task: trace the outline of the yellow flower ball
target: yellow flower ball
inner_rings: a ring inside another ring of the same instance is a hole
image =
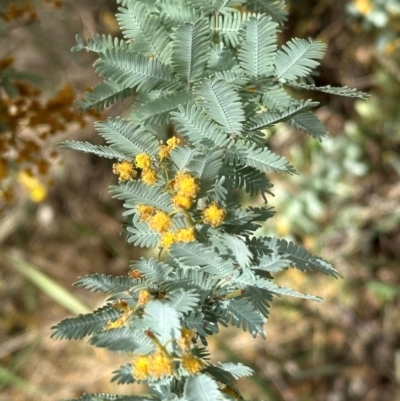
[[[145,169],[142,171],[141,178],[142,182],[149,185],[153,185],[156,183],[157,179],[157,173],[155,170],[151,169]]]
[[[190,227],[191,228],[187,228],[179,229],[174,233],[174,236],[175,242],[192,242],[196,241],[196,238],[194,233],[194,229]]]
[[[117,175],[119,175],[119,181],[131,181],[136,177],[137,173],[135,169],[135,164],[131,162],[127,161],[122,161],[124,162],[114,163],[113,166],[113,173]]]
[[[157,211],[149,220],[149,225],[151,229],[159,233],[164,233],[168,231],[172,224],[172,221],[170,217],[165,212],[161,211]]]
[[[180,141],[180,139],[178,137],[174,136],[173,137],[167,140],[167,145],[171,150],[175,148],[179,145]]]
[[[213,202],[203,210],[203,219],[204,223],[208,224],[214,228],[222,224],[225,218],[226,214],[226,210],[217,206],[216,202]]]
[[[172,199],[175,209],[179,209],[182,208],[187,210],[191,208],[193,201],[191,197],[187,197],[178,193],[172,197]]]
[[[180,172],[179,171],[175,177],[174,184],[174,189],[178,194],[182,196],[191,198],[195,198],[199,190],[199,186],[196,182],[196,179],[189,174]]]
[[[137,380],[144,380],[148,378],[149,376],[150,356],[138,354],[133,357],[132,362],[133,377]]]
[[[162,236],[158,244],[159,246],[159,247],[167,249],[172,245],[175,241],[174,233],[170,232],[168,232],[163,235]]]
[[[145,169],[149,169],[151,166],[151,157],[149,154],[145,153],[140,153],[142,154],[137,155],[135,161],[136,161],[136,165],[138,168]]]

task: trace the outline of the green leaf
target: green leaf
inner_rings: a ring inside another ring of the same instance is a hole
[[[76,101],[76,106],[86,112],[89,109],[93,109],[97,111],[101,110],[109,106],[117,101],[122,101],[131,96],[135,93],[133,89],[129,88],[125,88],[124,86],[114,83],[110,82],[106,80],[93,88],[94,91],[86,92],[84,101]]]
[[[189,164],[188,168],[198,177],[201,183],[201,188],[198,196],[201,196],[207,192],[212,186],[215,182],[218,176],[223,164],[223,156],[225,152],[224,149],[218,148],[216,147],[209,150],[204,157],[193,158]]]
[[[265,331],[263,326],[266,321],[264,317],[260,314],[248,300],[244,299],[233,299],[217,303],[216,313],[219,317],[219,319],[238,328],[242,328],[245,332],[247,329],[254,338],[259,334],[265,339]]]
[[[153,284],[160,284],[167,279],[167,278],[173,270],[173,267],[165,263],[160,262],[156,259],[150,258],[152,259],[146,259],[142,257],[139,261],[134,261],[130,264],[130,268],[136,270],[144,276],[147,281]]]
[[[231,273],[234,268],[230,262],[221,258],[217,253],[200,243],[179,243],[171,245],[170,254],[171,256],[187,266],[193,268],[200,267],[202,271],[221,277],[223,277]]]
[[[100,76],[124,87],[134,89],[139,92],[148,92],[158,89],[173,90],[181,88],[182,84],[177,81],[171,72],[168,66],[163,64],[157,59],[149,58],[141,54],[137,54],[125,49],[107,49],[105,52],[100,54],[100,58],[95,63],[96,73]]]
[[[135,222],[133,226],[129,225],[126,229],[128,234],[127,236],[127,240],[129,243],[133,243],[133,245],[141,247],[153,248],[157,247],[158,241],[159,243],[160,235],[156,232],[152,231],[149,227],[145,222]]]
[[[261,237],[260,240],[263,240],[266,246],[275,251],[286,259],[290,260],[293,266],[305,272],[308,271],[317,270],[327,275],[333,276],[335,278],[340,277],[340,273],[329,264],[321,258],[312,255],[300,246],[295,244],[291,241],[285,241],[287,240],[268,237]]]
[[[179,7],[177,7],[176,0],[162,0],[158,1],[156,5],[160,12],[160,16],[163,21],[164,25],[170,30],[174,29],[178,26],[185,23],[195,23],[200,17],[199,10],[192,7],[188,4],[179,4]]]
[[[108,305],[94,311],[94,312],[87,314],[81,314],[77,317],[64,319],[51,329],[55,331],[50,336],[60,340],[65,338],[69,340],[74,339],[81,339],[86,336],[102,330],[109,321],[113,321],[117,319],[121,316],[121,311],[109,305]]]
[[[90,339],[89,343],[95,347],[106,348],[112,351],[127,352],[132,352],[140,354],[148,354],[155,351],[155,346],[152,340],[145,334],[143,332],[130,327],[122,327],[101,332],[95,335]]]
[[[86,45],[80,35],[75,36],[77,43],[77,45],[70,50],[73,52],[83,51],[81,50],[91,51],[97,53],[104,52],[108,49],[127,49],[128,47],[125,41],[116,37],[115,38],[110,35],[104,35],[94,34],[92,39],[88,39]]]
[[[254,118],[250,122],[247,128],[251,131],[259,130],[274,126],[278,123],[288,121],[296,115],[307,110],[312,107],[318,106],[319,102],[314,102],[310,100],[305,101],[301,100],[302,101],[297,101],[291,105],[283,109],[283,111],[265,112],[256,114]]]
[[[256,12],[265,13],[269,15],[277,22],[282,26],[286,20],[287,22],[287,17],[288,13],[286,10],[286,2],[283,0],[247,0],[246,6],[248,10]]]
[[[193,100],[193,96],[189,91],[185,90],[181,90],[171,94],[162,95],[156,99],[146,103],[142,104],[141,111],[142,116],[141,121],[142,124],[155,124],[159,125],[169,123],[170,115],[172,111],[177,110],[179,106],[184,106]]]
[[[176,125],[176,130],[179,132],[189,141],[195,146],[199,146],[201,145],[210,148],[217,146],[225,147],[234,142],[233,139],[230,139],[221,127],[217,124],[200,108],[198,106],[189,104],[185,107],[179,107],[179,112],[171,112],[172,120]]]
[[[186,23],[181,25],[177,28],[172,36],[173,40],[171,60],[172,70],[186,83],[192,83],[197,81],[204,75],[207,62],[209,57],[211,33],[206,19],[201,19],[193,23]]]
[[[210,117],[211,117],[223,127],[224,131],[230,134],[235,134],[239,135],[242,129],[245,117],[242,103],[239,96],[232,86],[223,80],[210,79],[206,79],[195,88],[195,94],[199,97],[198,104],[205,108]]]
[[[219,362],[220,367],[227,372],[229,372],[235,379],[239,379],[239,378],[251,376],[254,374],[254,370],[240,363],[234,364],[236,363],[226,362],[228,363]]]
[[[274,171],[275,172],[285,172],[291,174],[296,173],[296,170],[289,164],[285,158],[278,155],[270,151],[267,147],[259,148],[254,144],[247,148],[241,149],[245,158],[245,162],[247,166],[253,167],[257,169],[262,172]]]
[[[252,253],[249,250],[245,242],[241,239],[236,236],[231,235],[227,233],[221,234],[221,238],[224,243],[226,247],[232,255],[241,268],[245,268],[249,266],[253,257]]]
[[[243,13],[236,11],[226,15],[212,15],[210,19],[210,28],[218,38],[220,43],[222,41],[226,46],[236,48],[240,42],[239,36],[242,23],[248,20],[251,16],[255,15],[251,13]]]
[[[115,199],[125,200],[124,207],[131,209],[135,209],[137,205],[143,205],[153,206],[170,214],[173,210],[171,199],[171,195],[168,193],[163,191],[161,187],[149,186],[139,181],[133,181],[135,182],[123,183],[116,186],[110,186],[110,192]]]
[[[262,96],[261,100],[261,104],[267,107],[269,111],[278,111],[283,108],[288,108],[292,104],[293,104],[297,101],[287,93],[282,85],[278,84],[278,85],[269,86],[264,90],[261,91]]]
[[[128,8],[119,8],[120,13],[116,15],[125,39],[129,40],[133,43],[131,47],[136,52],[148,56],[156,57],[162,62],[168,64],[170,56],[170,40],[169,35],[158,16],[150,14],[146,3],[138,2],[131,2],[127,4]]]
[[[326,44],[319,42],[315,42],[310,39],[307,40],[295,38],[283,45],[282,49],[277,52],[275,60],[275,73],[276,77],[280,82],[293,81],[300,77],[305,77],[309,75],[313,69],[320,64],[317,60],[323,59],[326,49]]]
[[[310,111],[306,111],[295,115],[295,116],[288,120],[288,123],[298,129],[304,131],[308,133],[313,137],[322,142],[322,138],[329,136],[324,125],[314,113]]]
[[[108,293],[113,294],[126,291],[138,284],[138,280],[135,280],[127,276],[117,276],[101,274],[96,273],[91,275],[80,277],[78,281],[73,285],[79,287],[83,287],[92,291],[90,292],[97,292]]]
[[[252,167],[238,165],[240,166],[224,166],[219,175],[227,178],[224,185],[227,187],[243,189],[252,196],[257,195],[259,192],[265,200],[265,193],[271,194],[270,189],[273,186],[268,180],[265,173],[258,170]]]
[[[351,97],[365,99],[369,97],[369,94],[366,93],[353,88],[350,88],[346,86],[340,87],[333,87],[329,85],[320,87],[310,84],[290,82],[287,85],[296,89],[302,89],[322,92],[339,96]]]
[[[252,17],[244,24],[243,40],[238,51],[238,58],[241,66],[248,76],[252,77],[257,82],[266,77],[272,75],[274,67],[273,64],[277,47],[276,43],[277,39],[277,25],[271,18],[264,15],[258,15],[256,18]]]
[[[238,68],[238,62],[235,55],[231,49],[224,46],[222,42],[218,43],[213,43],[212,46],[209,57],[208,66],[209,70],[213,72],[220,72],[227,71]]]
[[[127,158],[123,153],[119,152],[111,147],[99,145],[94,145],[88,142],[72,141],[66,141],[59,144],[60,149],[69,149],[78,150],[87,153],[95,154],[98,156],[113,159],[117,159],[120,161],[124,160]]]
[[[256,310],[260,312],[265,319],[268,319],[269,315],[270,304],[273,298],[272,293],[264,289],[253,286],[244,286],[244,293],[242,297],[247,300],[253,305]]]
[[[199,303],[199,294],[196,293],[196,290],[192,289],[187,291],[181,288],[174,292],[169,292],[165,298],[169,305],[173,308],[178,312],[184,314],[191,312]]]
[[[232,7],[239,6],[240,6],[246,2],[246,0],[213,0],[214,14],[231,15],[232,12],[236,12],[237,10]]]
[[[157,337],[161,344],[166,344],[168,341],[167,349],[172,350],[173,344],[169,341],[174,340],[178,340],[181,336],[180,327],[181,329],[179,318],[178,311],[167,303],[155,300],[149,302],[146,306],[144,318],[145,322],[149,325],[150,329]]]
[[[118,370],[111,372],[114,374],[111,380],[111,382],[117,381],[117,384],[131,384],[135,382],[135,380],[132,375],[132,366],[129,362],[129,364],[122,365]]]
[[[220,394],[217,383],[213,379],[208,376],[204,374],[199,374],[194,376],[190,376],[187,380],[185,384],[184,395],[188,401],[218,401],[220,398]]]
[[[280,255],[277,255],[276,253],[272,253],[263,256],[260,258],[257,266],[254,266],[256,269],[273,273],[279,272],[286,268],[291,264],[290,260],[284,258]],[[268,250],[270,251],[269,247]],[[259,251],[259,249],[256,250]]]
[[[114,119],[110,118],[106,121],[95,122],[95,127],[98,132],[107,142],[114,149],[125,156],[125,158],[132,160],[137,155],[141,153],[147,153],[153,156],[157,155],[160,149],[156,137],[154,136],[144,128],[129,121],[118,117]]]

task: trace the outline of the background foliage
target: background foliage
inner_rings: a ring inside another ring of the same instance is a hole
[[[323,106],[318,112],[334,139],[320,145],[300,133],[295,138],[284,131],[273,137],[274,146],[304,173],[278,185],[279,177],[274,177],[277,214],[266,231],[294,238],[312,251],[333,262],[346,278],[334,283],[323,277],[303,277],[292,272],[280,278],[282,284],[325,296],[328,302],[322,306],[301,302],[277,301],[268,325],[268,340],[257,342],[251,349],[245,348],[248,338],[231,331],[224,333],[225,342],[216,344],[233,361],[241,361],[257,370],[260,383],[241,384],[248,391],[247,396],[275,400],[363,400],[396,399],[399,395],[399,299],[400,277],[398,266],[400,244],[399,221],[400,214],[398,105],[400,94],[400,79],[396,38],[399,14],[395,7],[383,7],[380,1],[304,1],[301,6],[294,0],[291,5],[289,27],[282,36],[314,37],[329,44],[320,76],[315,78],[319,85],[347,85],[368,91],[373,95],[367,103],[320,95]],[[109,200],[106,186],[114,182],[108,162],[69,152],[62,168],[53,171],[55,183],[46,200],[39,204],[32,204],[20,193],[17,205],[9,206],[0,227],[3,254],[18,251],[13,259],[2,259],[0,296],[5,299],[0,317],[1,361],[0,383],[5,399],[49,399],[78,396],[82,391],[115,391],[108,386],[109,376],[99,377],[116,367],[107,354],[96,352],[97,363],[90,349],[83,344],[72,347],[49,340],[44,327],[49,327],[62,316],[62,307],[47,297],[52,294],[62,304],[60,293],[52,287],[55,280],[93,307],[93,297],[70,287],[76,276],[92,273],[102,267],[105,274],[122,272],[128,260],[135,258],[135,249],[126,249],[122,238],[118,242],[120,205]],[[96,81],[87,61],[69,54],[76,32],[113,31],[114,22],[107,10],[114,6],[105,2],[65,2],[59,10],[39,1],[32,3],[38,14],[37,22],[9,31],[2,42],[14,47],[0,58],[14,55],[17,70],[35,71],[40,75],[48,68],[55,72],[45,77],[41,86],[43,103],[52,96],[52,88],[70,83],[81,93]],[[376,9],[385,14],[385,24],[372,23],[371,12]],[[83,167],[81,177],[69,176],[70,165],[78,163]],[[50,33],[56,30],[64,40],[53,43]],[[44,281],[33,274],[39,271],[54,281]],[[18,267],[31,280],[25,279],[11,267]],[[85,306],[77,304],[74,311],[79,314]],[[111,115],[120,114],[121,110],[110,110]],[[30,261],[31,271],[21,261]],[[382,45],[382,37],[390,38]],[[77,71],[75,76],[65,71]],[[94,136],[89,129],[87,138]],[[235,354],[242,347],[240,357]]]

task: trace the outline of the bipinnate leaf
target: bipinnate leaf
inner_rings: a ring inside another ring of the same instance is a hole
[[[89,343],[96,347],[106,348],[112,351],[131,352],[141,354],[149,354],[155,350],[154,344],[148,336],[142,332],[131,327],[120,327],[122,328],[109,329],[96,334],[90,339]]]
[[[127,8],[120,8],[117,17],[119,23],[124,37],[132,42],[131,48],[136,52],[153,58],[157,58],[164,63],[168,63],[170,56],[170,37],[161,20],[158,16],[150,14],[149,2],[131,2],[127,2]]]
[[[332,267],[332,265],[320,258],[309,253],[302,247],[288,240],[268,237],[262,237],[262,241],[271,249],[275,251],[284,258],[289,260],[293,266],[305,272],[314,270],[314,269],[336,278],[340,277],[340,273]]]
[[[130,88],[125,88],[124,86],[114,83],[105,80],[105,81],[95,86],[92,91],[86,92],[84,101],[76,100],[76,106],[84,111],[91,109],[98,111],[103,109],[118,101],[122,101],[134,94],[134,90]]]
[[[206,110],[207,114],[218,123],[219,123],[226,133],[240,135],[245,117],[242,103],[240,97],[234,89],[232,85],[223,80],[213,79],[204,79],[195,89],[195,93],[198,98],[197,103]]]
[[[156,301],[150,301],[146,306],[144,318],[150,329],[157,337],[161,344],[165,344],[169,342],[167,349],[171,349],[172,345],[171,340],[176,340],[181,337],[179,316],[177,310],[167,303],[155,300]]]
[[[186,23],[178,26],[172,36],[173,42],[172,48],[171,63],[173,71],[182,79],[182,81],[189,84],[195,82],[205,74],[205,67],[208,60],[208,55],[210,48],[210,39],[211,33],[207,19],[200,19],[193,23]]]
[[[273,63],[277,46],[276,41],[277,30],[278,24],[272,21],[271,17],[260,14],[255,17],[251,17],[244,25],[244,39],[240,46],[238,53],[239,62],[246,74],[256,82],[271,75],[273,71]]]
[[[153,156],[157,154],[159,150],[159,146],[155,137],[148,131],[144,128],[127,120],[119,118],[109,118],[108,120],[95,123],[96,130],[107,142],[111,147],[125,156],[129,160],[141,153],[145,152]]]
[[[59,144],[60,148],[65,149],[69,149],[82,151],[82,152],[94,154],[98,156],[113,159],[117,159],[121,161],[127,158],[124,153],[119,152],[111,147],[99,145],[94,145],[88,142],[74,141],[66,141]]]
[[[253,257],[253,256],[246,244],[243,240],[236,236],[227,233],[221,234],[221,238],[225,245],[228,250],[232,255],[239,265],[240,267],[245,268],[249,266]]]
[[[200,297],[196,290],[192,289],[186,291],[181,288],[173,292],[169,292],[166,297],[168,304],[172,307],[178,312],[183,314],[188,313],[194,309],[197,305],[199,303]]]
[[[114,294],[121,292],[126,291],[138,284],[138,280],[133,279],[127,276],[117,276],[101,274],[96,273],[91,275],[80,277],[78,281],[74,285],[78,287],[83,287],[92,291],[90,292],[100,292]]]
[[[163,64],[157,59],[153,58],[149,58],[141,54],[124,49],[107,49],[104,53],[100,53],[100,57],[95,63],[96,72],[99,76],[103,77],[113,83],[121,85],[126,88],[134,89],[139,92],[149,92],[156,89],[173,90],[182,88],[182,84],[177,81],[167,65]]]
[[[220,393],[216,382],[212,378],[207,375],[203,374],[199,374],[194,376],[190,376],[187,380],[185,385],[184,394],[188,401],[218,401]]]
[[[307,77],[312,71],[312,70],[320,64],[318,60],[322,59],[326,50],[326,44],[320,42],[316,42],[310,39],[307,40],[303,39],[294,38],[283,46],[281,50],[278,50],[275,60],[275,73],[276,77],[280,82],[293,81],[300,77]]]
[[[162,188],[154,186],[149,186],[140,181],[134,181],[110,187],[110,192],[115,199],[125,200],[124,207],[132,210],[132,213],[136,213],[136,205],[146,205],[153,206],[168,213],[173,211],[170,194],[162,191]]]
[[[181,243],[173,244],[170,249],[170,255],[182,263],[191,268],[197,269],[221,277],[223,277],[231,273],[234,269],[233,265],[228,260],[224,260],[215,252],[208,247],[200,243]]]
[[[63,320],[55,326],[51,327],[54,331],[51,337],[58,339],[80,339],[101,330],[109,322],[111,322],[119,318],[122,312],[118,309],[111,306],[111,305],[107,305],[101,308],[100,308],[89,314],[82,314],[77,317],[71,318],[67,318]]]

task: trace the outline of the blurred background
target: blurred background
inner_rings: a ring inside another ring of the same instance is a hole
[[[277,283],[327,298],[323,305],[287,298],[274,300],[267,328],[267,340],[253,340],[249,334],[230,329],[213,339],[212,346],[214,359],[246,363],[258,372],[254,377],[239,382],[246,398],[269,401],[389,401],[400,400],[400,21],[400,0],[294,0],[289,3],[289,20],[279,39],[283,42],[294,36],[322,40],[328,44],[328,52],[315,79],[317,85],[350,86],[367,92],[372,96],[366,101],[336,97],[321,93],[301,94],[322,102],[317,112],[332,136],[320,143],[303,133],[279,125],[270,135],[271,149],[286,156],[302,174],[298,176],[272,176],[274,196],[268,200],[278,213],[262,230],[264,234],[279,235],[293,240],[328,260],[344,275],[338,280],[315,274],[304,275],[294,269],[276,276]],[[0,400],[27,401],[48,401],[79,397],[83,391],[125,394],[144,391],[142,387],[110,384],[111,372],[130,358],[90,347],[83,341],[57,341],[50,339],[50,327],[65,317],[86,312],[102,304],[105,298],[71,286],[78,277],[96,272],[120,275],[126,274],[129,261],[144,253],[128,245],[121,234],[122,205],[109,197],[108,186],[116,183],[111,161],[71,151],[60,151],[56,144],[66,139],[89,140],[99,144],[92,122],[108,115],[119,115],[127,105],[116,104],[102,115],[94,113],[81,114],[73,110],[73,101],[99,81],[92,68],[94,56],[88,53],[70,53],[76,33],[88,39],[93,33],[118,34],[114,13],[117,8],[113,0],[43,0],[19,1],[2,0],[0,6],[0,382]]]

